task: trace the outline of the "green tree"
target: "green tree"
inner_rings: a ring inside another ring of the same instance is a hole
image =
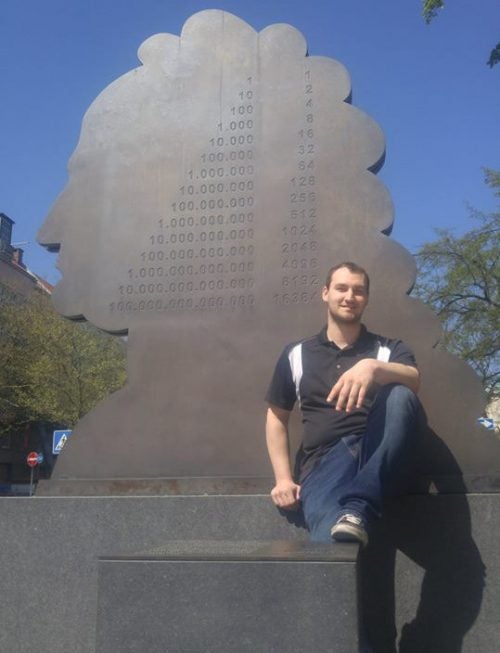
[[[439,10],[444,8],[444,0],[422,0],[423,9],[422,9],[424,20],[428,24],[436,17]]]
[[[99,331],[87,323],[81,324],[69,321],[56,313],[47,297],[38,293],[34,294],[21,303],[7,302],[2,305],[0,313],[0,395],[0,432],[16,430],[31,422],[38,421],[57,422],[71,427],[101,400],[111,392],[121,387],[126,379],[124,346],[119,339]]]
[[[444,8],[445,3],[444,0],[422,0],[422,11],[424,19],[427,24],[430,24],[435,17],[436,17],[439,10]],[[500,42],[491,51],[487,64],[491,68],[495,65],[500,62]]]
[[[500,212],[495,212],[488,214],[469,208],[470,216],[475,226],[460,237],[455,235],[452,230],[444,229],[436,230],[437,239],[420,247],[416,255],[418,271],[417,281],[413,292],[431,306],[441,319],[444,330],[444,342],[448,349],[469,362],[479,375],[490,400],[500,395]],[[485,169],[485,181],[492,189],[495,195],[500,196],[500,172]]]

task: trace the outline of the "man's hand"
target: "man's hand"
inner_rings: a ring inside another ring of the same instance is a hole
[[[351,368],[344,373],[333,387],[327,398],[327,402],[336,404],[334,409],[349,412],[354,408],[361,408],[365,399],[367,393],[370,388],[375,382],[375,373],[379,362],[374,359],[364,359],[359,361]]]
[[[384,385],[391,383],[398,383],[406,386],[416,394],[419,390],[419,373],[417,369],[410,365],[400,363],[379,361],[375,359],[362,359],[341,376],[328,395],[327,402],[334,404],[336,410],[344,410],[348,412],[355,408],[361,408],[368,392],[374,384]]]
[[[275,486],[271,491],[271,497],[274,504],[278,507],[287,510],[297,510],[299,506],[300,492],[300,486],[296,484],[293,480],[283,480],[277,482]]]

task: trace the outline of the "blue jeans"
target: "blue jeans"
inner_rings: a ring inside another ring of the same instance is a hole
[[[318,462],[302,483],[301,499],[305,520],[313,541],[331,541],[330,530],[340,516],[346,513],[353,513],[361,517],[368,531],[375,520],[381,516],[384,499],[404,493],[411,478],[417,451],[417,439],[422,412],[419,400],[414,393],[405,386],[396,384],[382,386],[377,394],[367,419],[366,432],[362,435],[352,435],[345,437],[333,446]]]

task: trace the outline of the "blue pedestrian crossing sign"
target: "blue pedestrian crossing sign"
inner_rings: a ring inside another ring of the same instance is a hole
[[[53,433],[53,440],[52,453],[55,455],[59,454],[66,443],[72,432],[71,430],[55,430]]]

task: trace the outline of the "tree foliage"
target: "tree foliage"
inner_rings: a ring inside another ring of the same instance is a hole
[[[424,19],[427,24],[430,24],[437,15],[439,10],[444,8],[444,0],[422,0],[422,11]],[[500,42],[491,51],[487,64],[491,68],[495,65],[500,62]]]
[[[492,400],[500,395],[500,212],[488,214],[469,208],[471,220],[475,223],[471,230],[459,237],[447,229],[436,230],[437,239],[420,247],[416,255],[418,270],[418,279],[413,292],[431,306],[441,319],[444,330],[444,341],[448,348],[470,363],[481,378],[486,391]],[[496,195],[500,195],[500,172],[486,169],[485,179]]]
[[[500,41],[492,50],[490,54],[489,58],[487,62],[487,65],[491,68],[500,62]]]
[[[429,24],[435,18],[437,14],[440,9],[444,8],[444,0],[423,0],[423,16],[426,23]]]
[[[126,380],[124,348],[120,340],[96,329],[90,325],[71,322],[56,313],[47,297],[36,293],[21,303],[7,302],[1,306],[0,315],[0,410],[0,432],[16,430],[31,422],[38,421],[56,422],[71,427],[85,414],[109,393],[121,387]]]

